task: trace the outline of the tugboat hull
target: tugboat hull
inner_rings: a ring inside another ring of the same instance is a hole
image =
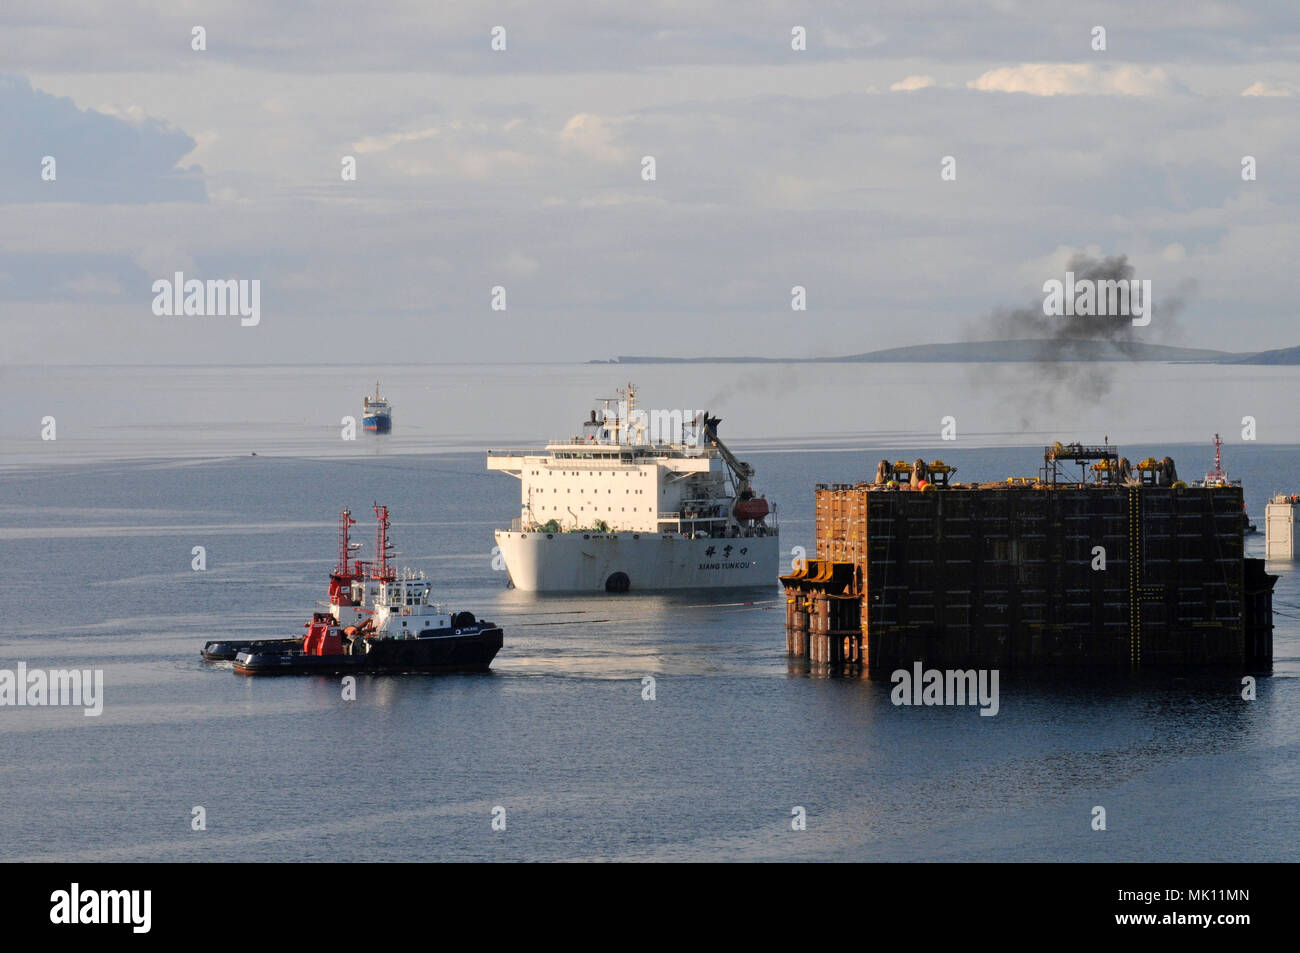
[[[358,654],[309,655],[302,651],[302,640],[296,640],[297,648],[287,647],[283,650],[269,646],[238,652],[234,658],[234,671],[247,675],[332,674],[388,674],[486,671],[503,644],[502,628],[494,626],[456,635],[403,639],[377,639],[369,641],[369,651]]]

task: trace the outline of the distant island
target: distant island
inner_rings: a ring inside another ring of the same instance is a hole
[[[1300,365],[1300,346],[1256,352],[1237,352],[1086,338],[1062,339],[1028,339],[920,345],[885,349],[850,355],[805,358],[729,357],[619,356],[610,360],[592,360],[590,364],[728,363],[736,364],[781,363],[982,363],[1135,361],[1188,362],[1231,364]]]

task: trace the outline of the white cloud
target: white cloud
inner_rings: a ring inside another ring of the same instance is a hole
[[[500,178],[508,173],[521,173],[533,167],[537,160],[537,156],[510,149],[483,149],[466,147],[458,150],[456,154],[450,158],[450,164],[460,176],[477,181],[500,181]]]
[[[909,75],[902,80],[894,83],[889,87],[891,91],[912,91],[930,87],[935,85],[935,81],[933,77],[926,75]]]
[[[1295,95],[1296,89],[1288,84],[1265,81],[1257,81],[1241,92],[1241,96],[1280,97],[1289,97]]]
[[[112,104],[104,104],[96,107],[97,112],[120,119],[138,125],[143,123],[149,118],[143,109],[137,105],[131,105],[124,107],[118,107]]]
[[[577,113],[567,121],[560,134],[560,138],[566,145],[594,158],[604,161],[619,161],[625,157],[625,151],[613,145],[613,130],[611,125],[615,120],[608,120],[592,113]]]
[[[380,136],[368,136],[355,142],[352,147],[357,153],[362,154],[385,152],[402,143],[427,140],[436,137],[440,131],[434,127],[417,130],[391,133]]]
[[[1124,66],[1105,69],[1088,64],[1048,63],[1029,63],[1011,67],[1002,67],[987,71],[966,84],[968,88],[983,91],[1025,93],[1040,96],[1093,94],[1098,95],[1161,95],[1177,91],[1178,87],[1161,68]]]

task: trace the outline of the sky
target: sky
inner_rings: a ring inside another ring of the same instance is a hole
[[[1122,256],[1155,290],[1149,341],[1242,351],[1299,344],[1294,277],[1300,227],[1300,3],[1131,2],[673,2],[311,3],[50,0],[0,9],[0,364],[433,363],[590,361],[624,355],[808,357],[994,336],[992,316],[1041,303],[1043,282],[1061,278],[1071,258]],[[258,280],[261,319],[251,327],[228,315],[156,315],[153,283],[181,272],[187,279]],[[791,309],[793,287],[806,288],[806,310]],[[494,288],[505,288],[505,310],[493,310]],[[1242,179],[1245,156],[1254,157],[1255,179]],[[493,50],[494,28],[504,27],[505,50]],[[346,156],[355,159],[355,180],[341,175]]]

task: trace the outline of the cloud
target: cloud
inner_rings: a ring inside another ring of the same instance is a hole
[[[192,257],[177,247],[174,241],[170,243],[149,243],[132,256],[132,261],[148,275],[158,277],[170,276],[177,271],[193,274],[195,270],[195,263]]]
[[[44,202],[137,203],[177,201],[201,202],[207,199],[201,167],[177,168],[177,162],[194,149],[197,142],[181,130],[159,120],[133,116],[126,119],[91,110],[79,110],[70,98],[59,98],[32,87],[25,77],[0,73],[0,203]],[[47,156],[54,158],[52,181],[42,178]]]
[[[1264,81],[1257,81],[1242,91],[1241,96],[1278,97],[1290,97],[1295,95],[1296,89],[1289,84]]]
[[[966,84],[968,88],[981,91],[1024,93],[1039,96],[1070,95],[1159,95],[1177,92],[1181,87],[1170,79],[1162,68],[1125,66],[1105,69],[1088,64],[1050,63],[1028,63],[1019,66],[994,68]]]
[[[541,267],[536,260],[518,252],[513,252],[497,262],[498,267],[504,272],[505,276],[511,279],[526,279],[536,277]]]
[[[402,143],[426,140],[439,136],[439,130],[434,127],[424,129],[392,133],[381,136],[367,136],[354,143],[353,148],[357,153],[361,154],[385,152]]]
[[[902,80],[894,83],[889,87],[891,91],[912,91],[930,87],[935,85],[935,81],[933,77],[926,75],[909,75]]]
[[[482,15],[457,9],[430,19],[427,0],[397,0],[351,31],[308,17],[289,34],[260,28],[284,13],[239,0],[202,55],[188,50],[186,13],[152,9],[157,28],[140,30],[146,3],[88,23],[73,0],[51,0],[0,20],[0,60],[31,75],[49,115],[60,102],[74,120],[107,123],[115,136],[72,160],[59,145],[58,185],[130,148],[171,148],[160,173],[199,161],[210,204],[31,202],[0,207],[0,326],[9,340],[67,361],[242,361],[251,357],[246,333],[172,324],[159,327],[149,308],[151,280],[171,275],[260,278],[277,314],[257,331],[257,360],[335,360],[330,341],[352,340],[355,360],[381,359],[395,335],[417,347],[453,349],[461,360],[560,360],[642,352],[646,326],[708,354],[806,354],[951,340],[962,317],[985,313],[991,302],[1028,300],[1044,276],[1023,265],[1063,246],[1050,274],[1059,274],[1079,246],[1126,250],[1167,289],[1189,274],[1208,275],[1187,314],[1188,344],[1245,348],[1296,343],[1288,254],[1300,226],[1300,184],[1280,175],[1245,184],[1224,162],[1224,142],[1261,157],[1297,154],[1300,123],[1257,121],[1284,100],[1238,101],[1249,83],[1300,88],[1291,36],[1270,16],[1195,25],[1127,19],[1121,53],[1087,54],[1088,21],[1017,17],[1006,0],[982,0],[965,16],[946,14],[938,1],[838,8],[834,21],[796,13],[746,17],[660,0],[622,12],[569,0],[509,15],[510,52],[491,54]],[[998,66],[1028,72],[1072,95],[996,96],[965,85]],[[1159,67],[1201,95],[1116,95],[1163,74],[1117,69]],[[76,297],[84,275],[111,276],[125,291],[115,298]],[[811,306],[791,344],[788,289],[806,285]],[[485,288],[508,285],[512,311],[490,314]],[[642,183],[636,160],[649,152],[660,161],[660,182]],[[790,26],[808,23],[808,54],[789,50]],[[0,168],[12,154],[8,112],[0,112]],[[197,142],[150,140],[158,119]],[[960,179],[942,182],[937,159],[956,153]],[[340,180],[339,155],[357,154],[359,180]],[[882,95],[931,76],[922,96]],[[874,40],[867,21],[889,38],[886,45],[853,49]],[[1059,128],[1067,106],[1069,135],[1035,135]],[[359,319],[376,332],[357,339]],[[822,42],[826,25],[845,33]]]
[[[93,298],[114,297],[120,295],[123,289],[118,280],[111,275],[99,274],[87,272],[77,278],[64,282],[58,290],[78,298]]]
[[[877,46],[885,42],[886,36],[883,32],[870,25],[862,25],[856,28],[846,29],[834,29],[828,28],[823,31],[823,42],[826,47],[835,50],[856,50],[869,48]]]
[[[611,121],[591,113],[578,113],[571,117],[565,124],[560,134],[561,141],[571,148],[601,161],[620,161],[626,156],[625,150],[613,145],[613,131]]]

